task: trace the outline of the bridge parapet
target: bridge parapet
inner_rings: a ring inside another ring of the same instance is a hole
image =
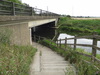
[[[18,21],[21,20],[19,21],[24,20],[38,20],[47,19],[60,18],[57,16],[0,16],[0,22],[11,21]]]
[[[6,15],[19,16],[60,16],[58,14],[51,12],[40,9],[32,7],[31,7],[28,5],[15,3],[13,2],[2,0],[0,0],[0,15]]]

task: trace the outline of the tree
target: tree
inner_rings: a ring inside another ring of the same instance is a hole
[[[65,17],[72,18],[70,17],[72,16],[68,15]]]

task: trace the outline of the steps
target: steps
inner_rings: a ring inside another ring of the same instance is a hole
[[[68,73],[69,71],[73,71],[74,70],[73,66],[70,65],[69,62],[64,60],[64,58],[57,54],[57,53],[46,47],[36,43],[33,43],[33,46],[38,49],[38,55],[37,53],[34,59],[34,61],[31,66],[30,75],[69,75],[65,73]],[[71,74],[74,75],[75,75],[75,73]]]

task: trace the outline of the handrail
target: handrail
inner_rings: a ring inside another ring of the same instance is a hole
[[[0,0],[0,15],[7,15],[8,14],[12,16],[21,15],[19,16],[23,15],[27,16],[25,15],[32,16],[37,16],[35,15],[44,16],[61,16],[58,14],[54,13],[44,10],[32,7],[26,5],[15,3],[10,1]],[[25,14],[21,14],[22,12],[29,12]],[[10,13],[6,12],[4,11],[10,11]],[[20,14],[16,13],[16,12],[20,12]],[[29,11],[27,11],[27,10],[28,10]],[[37,12],[37,10],[38,10],[38,11]],[[45,14],[47,15],[44,15]]]
[[[92,44],[92,45],[89,45],[89,44],[75,44],[75,43],[74,44],[69,44],[69,43],[67,43],[67,40],[70,40],[66,38],[65,39],[66,42],[65,42],[65,48],[64,47],[61,47],[61,42],[62,40],[61,39],[56,41],[56,46],[64,50],[67,50],[67,45],[74,45],[74,51],[76,49],[76,47],[78,45],[78,46],[86,46],[86,47],[92,47],[92,55],[86,54],[86,53],[81,53],[81,52],[78,52],[76,51],[78,54],[83,55],[83,56],[90,57],[92,59],[92,61],[96,61],[100,63],[100,59],[98,59],[96,58],[96,50],[98,49],[98,50],[100,50],[100,47],[97,47],[96,45],[94,45],[95,43]],[[34,38],[38,40],[41,38],[41,39],[46,39],[45,37],[41,37],[36,35],[36,34]],[[93,38],[93,41],[96,41],[97,44],[97,40],[94,39],[97,37],[95,35],[93,35],[94,36]],[[54,41],[51,40],[48,40],[52,42],[55,43]],[[73,38],[73,39],[76,39],[76,38]],[[60,41],[59,44],[58,41]],[[76,41],[77,42],[77,40]],[[92,35],[91,35],[92,36]],[[83,36],[84,37],[84,36]],[[95,38],[94,37],[95,37]],[[37,38],[38,38],[38,39]],[[98,39],[98,38],[97,38]],[[64,40],[64,39],[63,39]],[[95,51],[95,52],[94,52]]]
[[[61,41],[65,41],[66,42],[62,44],[65,44],[65,49],[67,45],[73,45],[74,47],[73,46],[74,50],[76,50],[76,46],[83,46],[88,47],[92,47],[92,55],[91,56],[93,57],[91,57],[94,62],[96,60],[100,62],[100,60],[96,58],[96,53],[98,49],[100,52],[100,47],[97,47],[97,40],[100,39],[100,36],[95,34],[88,36],[79,36],[81,37],[76,36],[72,38],[68,38],[62,39],[57,40],[57,45],[58,43],[61,48]],[[89,38],[93,39],[93,41],[92,45],[86,44],[77,44],[77,39],[82,39],[83,38]],[[74,42],[75,43],[71,44],[67,42],[69,40],[74,40]],[[82,54],[82,55],[86,55],[87,56],[86,54]],[[59,44],[58,42],[59,40]],[[80,52],[79,54],[81,54]]]

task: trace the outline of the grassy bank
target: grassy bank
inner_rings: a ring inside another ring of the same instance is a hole
[[[36,49],[35,49],[31,46],[24,46],[10,45],[10,39],[11,31],[10,31],[6,29],[4,30],[5,29],[0,29],[0,75],[29,75],[29,71],[30,67],[29,68],[30,65],[34,55],[36,51]]]
[[[67,60],[75,67],[77,75],[97,75],[95,74],[99,75],[100,74],[100,70],[99,72],[100,69],[99,70],[95,67],[93,66],[95,65],[99,66],[97,67],[100,68],[99,64],[100,63],[87,63],[84,61],[83,60],[91,61],[90,60],[90,58],[77,54],[77,52],[70,47],[67,47],[67,50],[66,50],[56,47],[56,44],[52,42],[52,43],[48,40],[44,40],[39,43],[41,43],[46,46],[50,48],[65,58],[65,60]]]
[[[59,29],[60,29],[61,32],[66,32],[64,33],[70,32],[74,32],[74,34],[77,33],[77,35],[78,35],[87,34],[85,33],[90,34],[94,32],[98,32],[96,33],[100,34],[100,20],[96,19],[83,19],[85,20],[79,19],[81,20],[77,19],[73,19],[65,17],[61,17],[63,18],[60,18],[58,25],[60,25]]]
[[[34,55],[36,51],[36,49],[35,49],[31,46],[11,46],[7,44],[0,44],[0,75],[28,75],[31,62]]]

